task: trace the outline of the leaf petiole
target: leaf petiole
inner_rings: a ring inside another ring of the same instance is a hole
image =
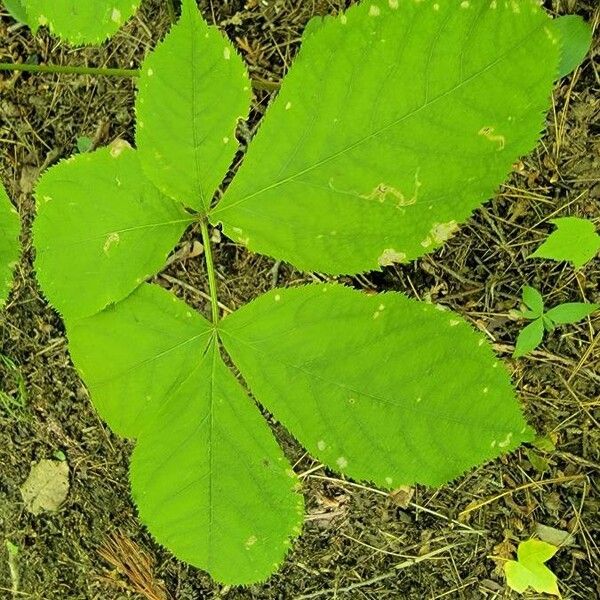
[[[57,74],[80,75],[133,78],[140,77],[140,71],[136,69],[128,69],[101,67],[91,67],[63,65],[38,65],[22,63],[4,63],[0,62],[0,72],[5,71],[30,72],[44,74]],[[278,90],[280,86],[279,82],[274,82],[261,79],[257,79],[251,78],[252,87],[256,90],[263,90],[268,92]]]
[[[204,217],[200,223],[201,227],[202,241],[205,251],[205,261],[209,283],[209,289],[211,301],[212,322],[216,326],[220,320],[219,311],[219,306],[217,294],[216,275],[212,253],[211,240],[208,228],[208,222]]]

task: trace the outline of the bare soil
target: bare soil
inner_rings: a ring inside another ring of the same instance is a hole
[[[13,400],[0,406],[0,597],[58,600],[178,599],[295,599],[316,597],[346,599],[481,599],[512,597],[502,575],[502,561],[513,556],[517,544],[535,533],[540,524],[571,532],[575,538],[550,561],[566,598],[600,598],[599,508],[600,430],[600,322],[598,318],[555,330],[531,356],[516,361],[509,358],[522,323],[510,318],[509,311],[519,306],[520,289],[525,283],[540,288],[550,306],[565,301],[600,301],[600,264],[597,260],[577,274],[566,264],[524,259],[551,230],[550,218],[574,214],[600,222],[600,73],[600,37],[596,35],[591,57],[575,73],[557,84],[545,136],[535,151],[516,164],[512,177],[443,249],[408,266],[393,267],[346,282],[372,291],[395,290],[450,306],[487,334],[511,367],[527,416],[538,431],[556,443],[554,452],[528,447],[480,468],[437,490],[417,486],[412,500],[342,480],[313,461],[279,426],[277,432],[303,481],[307,504],[306,528],[280,571],[264,584],[243,588],[217,587],[206,574],[181,563],[158,546],[138,523],[128,490],[127,471],[131,444],[114,436],[98,418],[68,356],[63,326],[35,284],[30,228],[35,211],[31,190],[40,170],[75,151],[78,136],[87,136],[100,146],[120,137],[132,141],[134,84],[131,80],[65,75],[0,74],[0,172],[23,219],[24,256],[17,269],[17,281],[6,310],[0,314],[0,353],[14,361],[15,369],[0,363],[0,386]],[[204,17],[224,29],[243,54],[258,85],[253,113],[242,141],[250,136],[296,52],[303,28],[311,16],[337,11],[348,3],[338,0],[201,0]],[[166,1],[148,0],[138,15],[111,41],[98,49],[73,49],[42,33],[35,37],[0,11],[0,62],[10,61],[135,68],[170,26]],[[273,286],[320,279],[319,274],[303,274],[241,249],[224,238],[215,246],[221,301],[233,309]],[[68,499],[57,513],[27,513],[19,490],[35,460],[64,456],[72,469]],[[201,258],[186,258],[185,244],[198,239],[198,232],[189,231],[170,267],[157,280],[205,313],[207,283]],[[552,0],[545,4],[552,13],[578,12],[598,28],[600,13],[596,0]],[[20,549],[15,560],[4,547],[7,540]],[[22,377],[27,397],[19,390]],[[18,578],[18,593],[11,592]]]

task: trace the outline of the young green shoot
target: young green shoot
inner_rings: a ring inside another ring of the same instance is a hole
[[[522,292],[522,301],[527,309],[516,314],[521,318],[533,321],[519,333],[513,354],[515,358],[521,357],[530,353],[540,345],[543,339],[545,331],[550,332],[560,325],[576,323],[600,309],[600,304],[572,302],[560,304],[546,311],[542,295],[534,287],[524,286]]]

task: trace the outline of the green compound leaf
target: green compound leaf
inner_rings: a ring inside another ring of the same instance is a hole
[[[532,254],[527,258],[546,258],[558,261],[570,261],[577,270],[594,258],[600,250],[600,236],[596,233],[594,224],[589,220],[576,217],[564,217],[551,220],[557,229],[549,235],[546,241]]]
[[[155,286],[144,285],[117,306],[75,324],[69,331],[74,360],[90,389],[93,402],[113,427],[137,438],[131,469],[132,492],[142,520],[157,540],[181,559],[207,571],[219,582],[231,584],[245,584],[264,580],[279,566],[289,548],[290,540],[299,533],[303,517],[303,500],[296,490],[298,481],[257,407],[248,397],[220,358],[210,324],[169,293]]]
[[[564,303],[553,308],[546,312],[545,316],[555,324],[566,324],[575,323],[598,310],[600,306],[599,304],[583,303]]]
[[[539,291],[534,288],[530,286],[523,286],[522,296],[523,302],[536,316],[542,316],[544,309],[544,303],[543,298]]]
[[[533,0],[506,2],[462,2],[439,0],[388,2],[371,0],[353,6],[343,16],[310,22],[298,55],[245,158],[243,165],[211,217],[213,223],[222,222],[226,234],[256,251],[287,260],[302,269],[335,273],[354,273],[414,259],[442,244],[494,191],[510,171],[513,161],[533,148],[543,126],[559,58],[558,39],[549,28],[549,18]]]
[[[521,330],[518,336],[513,354],[513,358],[519,358],[531,352],[541,344],[544,333],[544,322],[542,317],[541,316]]]
[[[371,296],[337,285],[318,285],[299,288],[274,290],[235,312],[221,323],[222,341],[256,397],[318,459],[335,470],[356,479],[369,480],[385,488],[417,482],[435,486],[456,477],[469,468],[515,448],[520,442],[531,439],[531,431],[522,418],[507,372],[496,359],[488,344],[459,316],[393,293]]]
[[[14,268],[19,258],[20,250],[20,221],[18,213],[13,206],[3,185],[0,182],[0,307],[4,304],[8,296],[12,283],[12,276]]]
[[[560,596],[557,583],[557,578],[544,563],[554,556],[559,548],[539,540],[533,539],[520,543],[517,551],[518,561],[507,561],[504,565],[504,570],[509,587],[522,594],[529,586],[539,593],[545,593]]]
[[[552,22],[552,26],[560,38],[562,47],[559,68],[559,76],[564,77],[580,65],[590,48],[592,40],[592,28],[579,15],[567,15],[556,18]]]
[[[166,194],[204,213],[208,211],[212,197],[227,172],[237,149],[235,130],[239,118],[248,114],[251,96],[251,84],[242,60],[230,42],[215,28],[208,26],[202,18],[193,0],[184,0],[182,10],[182,17],[159,47],[148,56],[142,67],[136,106],[137,114],[137,128],[136,139],[141,161],[147,176]]]
[[[52,33],[75,45],[94,44],[99,44],[115,33],[135,12],[142,0],[21,0],[29,17],[26,22],[43,26],[47,25]]]
[[[50,303],[67,319],[90,315],[125,297],[146,279],[160,270],[165,265],[165,259],[193,218],[179,205],[160,193],[143,175],[136,152],[121,141],[110,147],[71,158],[48,170],[41,178],[36,188],[38,213],[34,226],[34,239],[37,252],[36,269],[39,282]]]

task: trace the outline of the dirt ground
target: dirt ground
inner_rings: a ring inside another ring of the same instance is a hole
[[[596,260],[577,276],[567,264],[524,260],[552,228],[548,221],[555,216],[574,215],[600,220],[600,72],[589,58],[574,75],[558,82],[543,142],[517,165],[511,178],[442,250],[409,266],[393,267],[348,282],[372,290],[400,290],[414,297],[427,298],[455,309],[490,336],[498,352],[511,366],[529,421],[557,446],[553,452],[528,447],[476,470],[437,490],[417,486],[411,501],[339,479],[310,459],[284,431],[276,430],[304,483],[308,511],[304,531],[284,565],[267,583],[246,588],[217,587],[206,574],[180,563],[158,546],[138,524],[128,491],[127,472],[131,444],[114,436],[93,412],[84,387],[71,366],[61,321],[45,302],[33,277],[30,227],[34,212],[31,189],[40,170],[75,151],[77,138],[85,135],[101,146],[118,137],[133,140],[133,81],[68,75],[0,74],[0,173],[24,221],[24,254],[6,310],[0,314],[0,354],[12,359],[14,367],[0,363],[0,387],[8,393],[0,405],[0,598],[75,600],[142,598],[187,600],[208,598],[245,599],[468,599],[512,597],[502,575],[502,560],[513,556],[516,545],[544,525],[573,533],[573,540],[550,561],[565,598],[600,598],[600,501],[598,471],[600,467],[600,318],[557,329],[533,355],[516,361],[509,358],[521,324],[510,318],[509,311],[519,307],[519,289],[526,283],[540,288],[550,306],[565,301],[600,301],[600,263]],[[259,88],[249,127],[252,131],[295,53],[303,27],[312,15],[334,12],[346,4],[340,0],[202,0],[200,4],[207,20],[219,24],[242,51]],[[139,14],[115,38],[100,49],[74,50],[41,33],[35,38],[0,11],[0,61],[134,67],[170,26],[166,1],[148,0]],[[275,277],[271,260],[251,254],[223,239],[216,247],[221,302],[234,309],[270,287],[318,278],[281,265]],[[72,472],[68,499],[58,512],[34,516],[25,510],[19,489],[35,460],[65,456]],[[185,245],[199,236],[191,230],[159,281],[202,311],[207,311],[207,285],[201,257],[186,258]],[[553,13],[577,12],[599,27],[600,11],[596,0],[558,0],[545,3]],[[15,559],[4,546],[8,540],[19,549]],[[600,38],[596,35],[593,56],[600,57]]]

